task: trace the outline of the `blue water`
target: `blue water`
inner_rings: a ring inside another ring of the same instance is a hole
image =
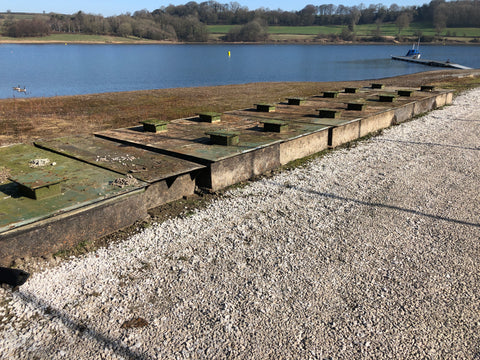
[[[389,55],[404,55],[409,47],[389,45],[27,45],[5,44],[0,46],[0,98],[23,97],[42,97],[124,91],[166,88],[236,84],[256,82],[303,81],[333,81],[375,79],[438,69],[421,65],[391,60]],[[474,68],[480,68],[480,46],[421,46],[422,58],[446,60]],[[26,95],[11,90],[18,85],[27,89]]]

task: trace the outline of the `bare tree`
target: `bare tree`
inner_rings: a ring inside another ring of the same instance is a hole
[[[434,11],[433,22],[437,35],[437,36],[446,28],[448,16],[447,10],[447,6],[443,5],[439,5]]]
[[[402,12],[397,18],[395,22],[396,26],[398,30],[398,35],[400,35],[401,31],[408,27],[409,27],[410,23],[412,20],[412,14],[409,12]]]

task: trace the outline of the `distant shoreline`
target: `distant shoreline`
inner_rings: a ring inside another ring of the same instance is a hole
[[[219,41],[197,42],[185,42],[161,40],[135,40],[129,39],[125,40],[121,39],[93,40],[43,40],[23,38],[21,39],[2,39],[0,36],[0,44],[36,45],[49,44],[67,45],[72,44],[101,45],[184,45],[193,44],[216,45],[237,45],[241,44],[248,45],[334,45],[411,45],[411,40],[402,41],[392,40],[375,42],[377,41],[326,41],[325,39],[311,40],[273,40],[261,42],[227,42]],[[467,41],[448,40],[442,41],[423,42],[424,45],[464,45],[479,46],[480,43],[474,43]]]

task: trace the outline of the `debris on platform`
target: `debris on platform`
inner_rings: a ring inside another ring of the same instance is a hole
[[[121,188],[123,188],[129,186],[133,186],[137,184],[138,182],[138,180],[131,175],[127,173],[126,177],[118,178],[114,180],[110,183],[113,186],[117,186]]]
[[[46,166],[50,164],[50,159],[46,158],[44,159],[34,159],[30,161],[29,160],[29,165],[31,168],[35,168],[42,167]]]

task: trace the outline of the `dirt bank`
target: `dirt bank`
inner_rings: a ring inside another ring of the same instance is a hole
[[[59,134],[66,135],[91,133],[101,130],[137,125],[141,120],[152,118],[167,120],[190,116],[199,112],[212,111],[219,112],[248,107],[260,102],[281,102],[287,97],[313,96],[327,90],[340,89],[350,86],[363,86],[371,84],[371,80],[365,81],[325,83],[313,82],[278,83],[257,83],[211,87],[184,88],[112,93],[44,98],[21,98],[0,100],[0,145],[22,142],[28,142],[55,137]],[[473,78],[469,75],[478,75],[480,71],[474,70],[461,71],[457,70],[439,70],[381,80],[386,84],[417,87],[428,84],[458,88],[477,86],[480,82],[478,77]]]

